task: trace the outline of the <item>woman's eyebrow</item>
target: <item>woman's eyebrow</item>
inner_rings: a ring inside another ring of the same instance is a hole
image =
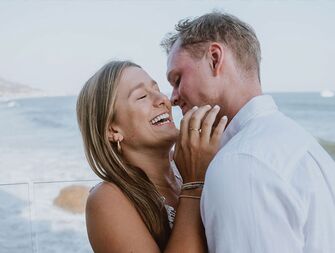
[[[135,86],[130,90],[128,94],[128,98],[130,97],[132,93],[136,90],[144,87],[145,85],[145,83],[141,82]],[[158,86],[157,82],[153,80],[151,82],[152,86]]]
[[[144,86],[146,85],[142,82],[141,82],[135,86],[131,89],[130,90],[128,94],[128,99],[134,91],[138,89],[143,87]]]

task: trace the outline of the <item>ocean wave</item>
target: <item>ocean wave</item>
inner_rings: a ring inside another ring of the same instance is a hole
[[[17,101],[8,99],[2,99],[0,96],[0,104],[3,108],[4,107],[10,108],[17,107],[20,105]]]
[[[8,102],[7,103],[7,107],[10,108],[17,107],[19,104],[15,101],[10,101]]]
[[[60,129],[64,127],[64,124],[55,120],[45,117],[35,117],[31,118],[31,120],[40,126],[45,127],[51,128],[55,128]]]

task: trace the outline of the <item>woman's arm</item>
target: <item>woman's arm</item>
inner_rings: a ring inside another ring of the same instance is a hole
[[[209,164],[219,149],[221,137],[227,122],[227,118],[223,117],[214,129],[213,126],[220,108],[216,107],[204,106],[200,108],[194,108],[185,114],[180,127],[180,136],[175,148],[174,160],[183,178],[184,183],[202,181],[204,181],[206,171]],[[203,226],[201,221],[200,210],[200,199],[202,188],[198,188],[190,190],[185,190],[181,192],[181,196],[184,195],[192,197],[200,197],[198,198],[180,198],[178,206],[176,219],[174,224],[174,228],[167,246],[166,252],[185,252],[200,253],[207,252],[207,245]]]
[[[203,226],[201,221],[200,210],[200,199],[186,198],[181,198],[180,197],[176,214],[177,213],[172,232],[167,246],[165,252],[171,253],[175,252],[176,253],[202,253],[207,252],[207,247],[205,235]],[[195,196],[201,196],[201,189],[183,191],[180,193],[184,195]]]

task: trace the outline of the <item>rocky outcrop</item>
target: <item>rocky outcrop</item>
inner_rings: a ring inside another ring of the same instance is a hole
[[[73,213],[84,213],[86,204],[86,201],[89,193],[89,189],[87,186],[79,185],[72,185],[61,189],[61,190],[58,195],[53,201],[54,205],[66,211]]]
[[[327,141],[319,138],[318,141],[323,147],[330,155],[335,161],[335,143],[333,142]]]
[[[41,90],[30,87],[30,86],[17,83],[6,80],[2,78],[0,78],[0,97],[11,98],[23,97],[40,96],[44,95],[44,92]]]

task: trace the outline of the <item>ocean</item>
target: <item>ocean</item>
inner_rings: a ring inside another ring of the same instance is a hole
[[[88,189],[100,181],[89,168],[85,159],[79,131],[77,125],[75,113],[76,97],[41,97],[0,101],[0,246],[0,252],[6,253],[37,252],[92,252],[86,235],[84,214],[80,212],[74,213],[55,205],[55,199],[59,196],[62,189],[71,186],[84,186]],[[282,112],[295,120],[315,136],[335,160],[335,97],[326,98],[317,93],[272,93],[273,96]],[[178,125],[182,115],[178,109],[173,110],[175,121]]]

